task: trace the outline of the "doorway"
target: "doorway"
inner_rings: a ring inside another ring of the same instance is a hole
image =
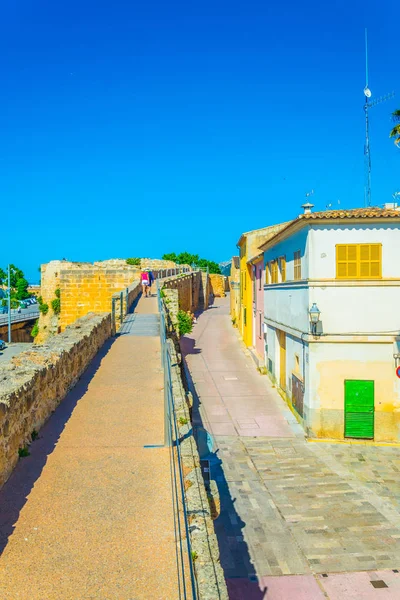
[[[277,330],[280,350],[280,371],[279,384],[282,390],[286,391],[286,333],[280,330]]]
[[[345,437],[369,439],[374,439],[374,381],[368,380],[345,380]]]

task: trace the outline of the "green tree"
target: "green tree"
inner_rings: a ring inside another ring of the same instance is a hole
[[[11,264],[10,267],[10,284],[12,288],[16,288],[17,286],[17,281],[20,279],[24,279],[24,275],[23,271],[16,267],[15,265]]]
[[[182,252],[177,255],[174,253],[163,254],[162,259],[165,260],[170,260],[178,264],[184,264],[193,265],[202,269],[208,269],[210,274],[211,273],[221,274],[221,270],[219,266],[215,261],[211,261],[207,259],[200,258],[198,254],[191,254],[187,252]]]
[[[1,267],[0,270],[0,285],[7,285],[7,275],[6,271],[4,271]]]
[[[391,131],[388,137],[395,138],[394,142],[396,146],[400,147],[400,110],[395,110],[392,114],[393,120],[394,120],[396,124]]]
[[[197,264],[199,260],[199,256],[196,254],[191,254],[187,252],[183,252],[178,255],[177,259],[177,263],[180,264],[189,264],[187,265]]]
[[[22,277],[17,280],[16,285],[16,299],[19,300],[23,300],[30,297],[30,295],[28,291],[27,292],[28,286],[28,281],[24,278]]]
[[[162,260],[168,260],[176,263],[177,261],[177,255],[174,253],[167,253],[162,256]]]

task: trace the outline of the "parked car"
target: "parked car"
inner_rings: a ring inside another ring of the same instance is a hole
[[[8,312],[8,307],[6,306],[0,306],[0,314],[7,314]]]
[[[4,350],[6,347],[6,343],[2,340],[0,340],[0,351]]]
[[[20,301],[19,306],[22,308],[27,308],[28,305],[26,301]]]

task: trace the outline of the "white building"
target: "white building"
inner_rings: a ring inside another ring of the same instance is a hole
[[[306,211],[263,245],[265,273],[264,304],[266,339],[266,366],[281,392],[298,415],[309,437],[344,438],[367,438],[379,441],[400,441],[400,381],[395,372],[400,363],[400,208],[389,204],[383,209],[334,210],[312,213],[312,205],[304,205]],[[317,319],[320,310],[319,321],[312,326],[310,314],[312,307]]]

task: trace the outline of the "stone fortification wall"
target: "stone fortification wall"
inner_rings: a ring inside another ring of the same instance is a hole
[[[167,310],[170,323],[172,327],[176,327],[177,321],[177,317],[179,310],[195,313],[196,311],[208,309],[210,297],[212,290],[209,274],[199,271],[192,272],[171,277],[164,279],[162,289],[164,298],[164,302]],[[222,289],[225,284],[223,281],[223,276],[217,275],[216,282],[221,285],[218,289],[219,293],[222,293]]]
[[[33,430],[37,432],[74,385],[98,351],[111,334],[111,318],[109,314],[98,315],[90,314],[71,325],[60,335],[49,339],[45,346],[33,346],[31,350],[18,355],[6,363],[0,365],[1,388],[0,393],[0,487],[4,484],[18,460],[18,450],[30,442]]]
[[[115,294],[122,291],[125,295],[127,288],[139,281],[141,268],[135,266],[127,265],[125,259],[112,259],[93,263],[75,263],[67,261],[54,261],[42,266],[42,273],[41,294],[44,303],[48,304],[49,308],[47,315],[41,314],[39,321],[39,333],[35,341],[41,344],[50,336],[64,331],[67,326],[90,312],[102,313],[112,311],[112,299]],[[156,259],[142,259],[143,268],[150,268],[156,277],[165,277],[171,273],[172,269],[184,269],[184,265],[176,265],[170,261],[164,261]],[[60,289],[61,311],[59,315],[55,315],[51,305],[56,289]]]
[[[119,291],[125,291],[135,280],[139,282],[140,271],[133,267],[120,269],[110,267],[106,269],[92,265],[79,269],[66,269],[61,271],[60,279],[61,309],[59,322],[61,331],[76,320],[90,312],[100,313],[105,312],[111,312],[112,296]]]
[[[163,286],[162,288],[165,293],[169,290],[176,290],[178,299],[178,310],[190,311],[193,312],[199,308],[200,272],[194,272],[166,278],[163,282]]]
[[[228,282],[228,278],[226,276],[218,274],[209,274],[211,293],[216,297],[225,297],[227,289]],[[229,291],[229,285],[228,288]]]

